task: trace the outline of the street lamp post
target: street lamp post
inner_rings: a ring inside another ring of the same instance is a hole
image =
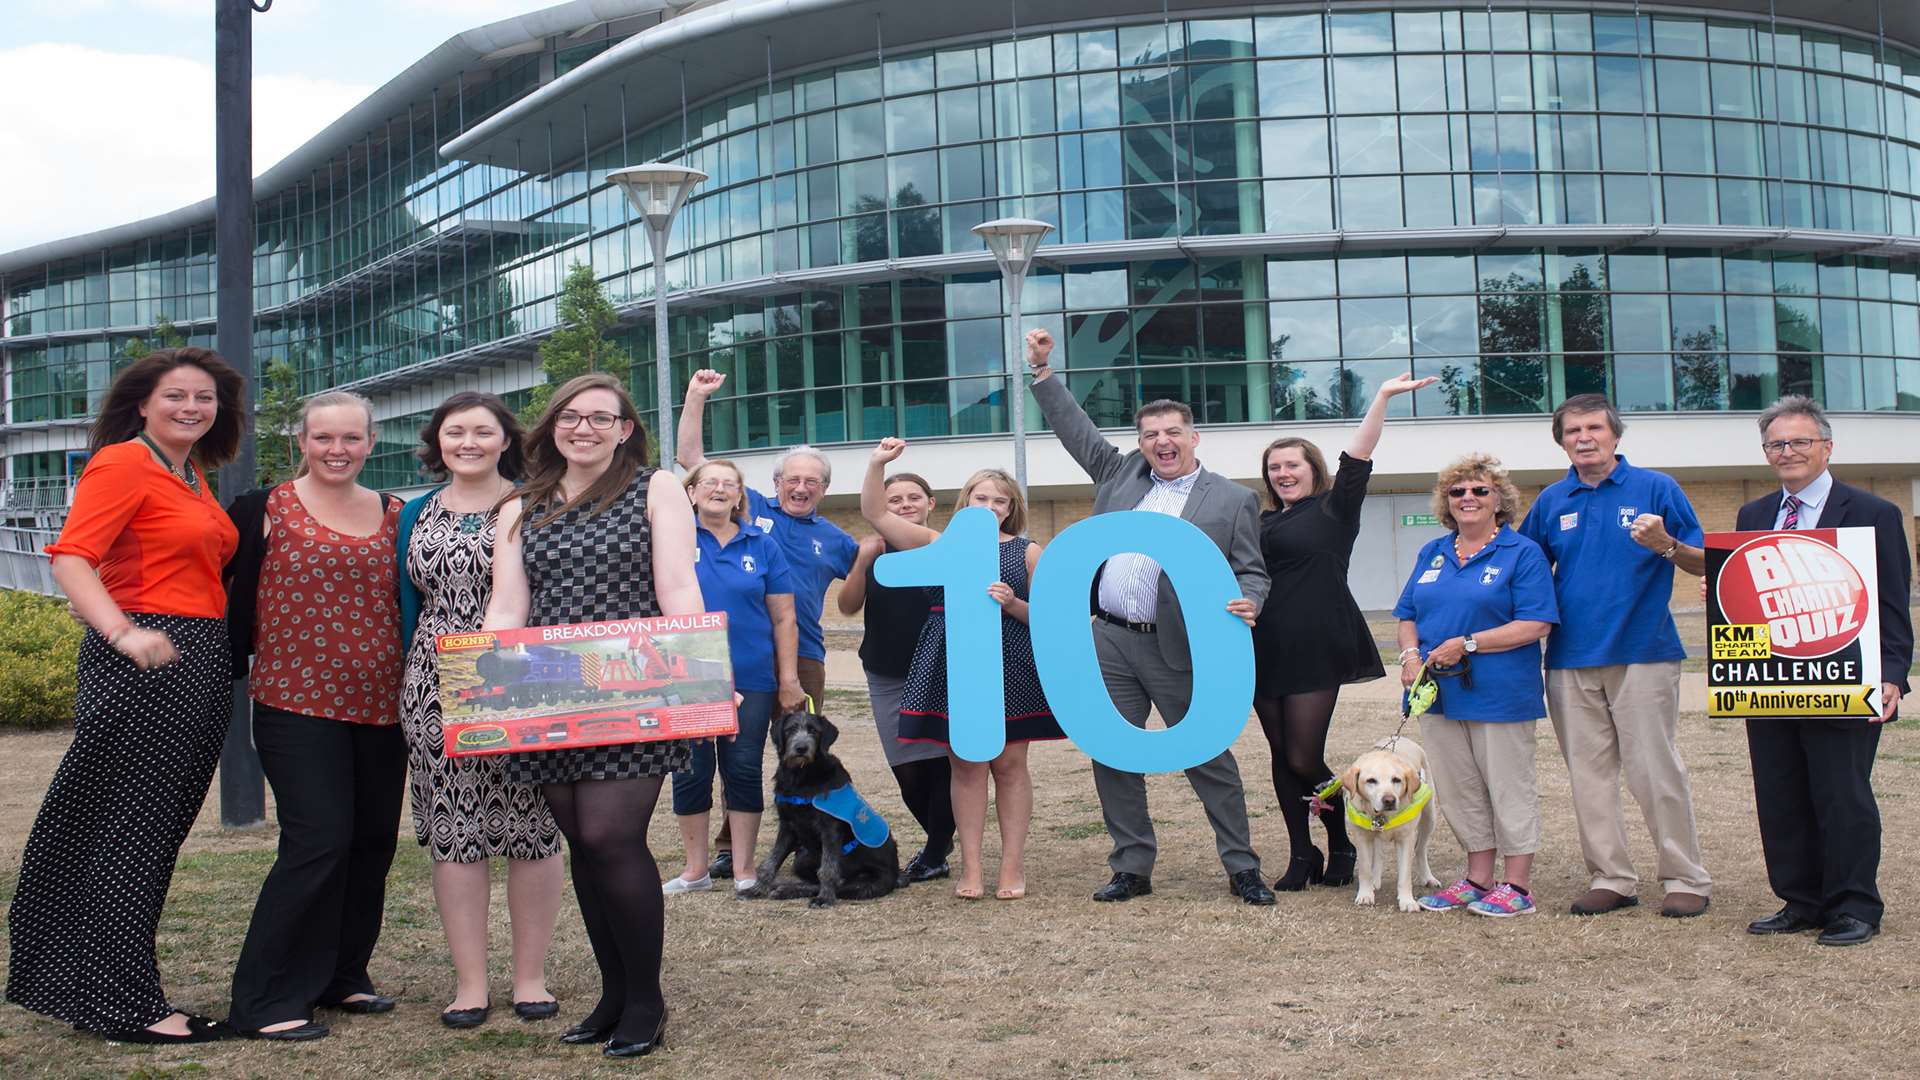
[[[673,221],[694,188],[709,177],[704,171],[672,163],[654,162],[612,171],[607,179],[622,189],[647,226],[654,264],[654,310],[656,329],[656,385],[658,412],[656,437],[659,442],[661,467],[668,467],[674,451],[666,265],[668,244]]]
[[[975,226],[972,231],[982,239],[994,257],[1003,280],[1008,300],[1008,324],[1005,362],[1013,439],[1015,480],[1024,499],[1027,493],[1025,388],[1019,372],[1022,361],[1021,300],[1024,281],[1032,263],[1034,253],[1044,237],[1054,228],[1046,222],[1022,218],[1001,218]]]

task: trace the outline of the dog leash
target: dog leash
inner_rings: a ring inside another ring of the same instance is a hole
[[[1437,698],[1438,685],[1428,671],[1428,662],[1423,662],[1405,696],[1402,718],[1393,733],[1382,741],[1382,748],[1392,751],[1401,737],[1407,724],[1414,718],[1429,710]],[[1322,786],[1311,794],[1302,798],[1309,802],[1309,813],[1315,815],[1334,808],[1326,801],[1341,790],[1342,782],[1338,777],[1331,777]],[[1430,797],[1431,790],[1423,787]]]

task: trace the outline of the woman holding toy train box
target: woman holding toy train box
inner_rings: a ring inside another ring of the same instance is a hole
[[[1038,678],[1027,624],[1029,584],[1042,547],[1024,536],[1025,504],[1016,482],[1001,469],[985,469],[975,473],[961,489],[957,508],[986,507],[999,519],[999,580],[988,587],[989,596],[1002,608],[1004,702],[1007,726],[1004,751],[990,762],[969,761],[950,753],[952,809],[960,840],[962,867],[953,893],[960,899],[977,900],[985,893],[982,858],[989,775],[992,779],[1001,832],[1002,855],[996,899],[1015,900],[1025,897],[1024,854],[1032,808],[1032,784],[1027,762],[1027,742],[1065,738],[1049,707]],[[901,705],[899,738],[949,745],[945,604],[932,606],[915,651]],[[905,452],[905,441],[887,437],[873,451],[861,493],[861,514],[894,549],[918,548],[934,542],[941,534],[889,511],[884,486],[886,466]]]
[[[491,594],[492,556],[500,503],[525,472],[521,426],[502,400],[491,394],[463,390],[446,399],[429,418],[416,451],[430,473],[447,477],[447,483],[403,506],[398,531],[400,605],[406,664],[399,711],[409,750],[411,808],[416,839],[430,850],[434,896],[446,932],[456,980],[454,998],[441,1013],[441,1023],[456,1029],[484,1024],[490,1011],[487,966],[491,858],[508,860],[507,902],[512,932],[512,1001],[515,1014],[528,1022],[554,1016],[559,1008],[545,986],[544,968],[564,883],[558,827],[536,787],[507,783],[499,756],[446,756],[435,642],[439,635],[477,630]]]
[[[621,381],[604,373],[588,373],[559,386],[527,440],[527,483],[502,504],[493,563],[493,587],[484,630],[699,613],[706,610],[695,571],[695,520],[687,496],[670,472],[647,467],[647,434]],[[681,739],[505,755],[508,780],[539,786],[573,852],[572,880],[602,979],[602,997],[585,1018],[560,1036],[568,1044],[600,1043],[609,1057],[641,1056],[660,1045],[668,1016],[659,980],[664,938],[664,901],[658,868],[647,841],[647,829],[665,777],[691,763],[691,746]]]

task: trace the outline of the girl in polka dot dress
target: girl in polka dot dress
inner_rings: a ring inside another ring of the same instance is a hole
[[[170,1005],[160,983],[154,937],[180,848],[199,812],[223,746],[230,714],[230,658],[221,570],[238,545],[236,531],[208,490],[206,472],[232,459],[243,433],[243,381],[220,357],[202,348],[159,350],[126,368],[109,388],[92,431],[91,455],[58,542],[48,547],[54,577],[88,628],[79,651],[74,739],[58,767],[28,839],[9,915],[10,954],[5,997],[26,1008],[118,1041],[161,1044],[211,1041],[225,1033],[215,1022]]]

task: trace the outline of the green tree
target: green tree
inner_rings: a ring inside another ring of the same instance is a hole
[[[530,428],[551,400],[554,389],[580,374],[597,371],[612,375],[624,385],[629,384],[632,361],[626,350],[608,336],[617,323],[616,311],[589,266],[576,261],[568,271],[558,303],[559,328],[538,347],[545,382],[534,387],[520,416]]]
[[[296,435],[302,407],[297,372],[287,360],[277,359],[267,364],[259,390],[259,403],[255,418],[256,460],[256,480],[261,487],[268,487],[293,478],[299,462]]]

